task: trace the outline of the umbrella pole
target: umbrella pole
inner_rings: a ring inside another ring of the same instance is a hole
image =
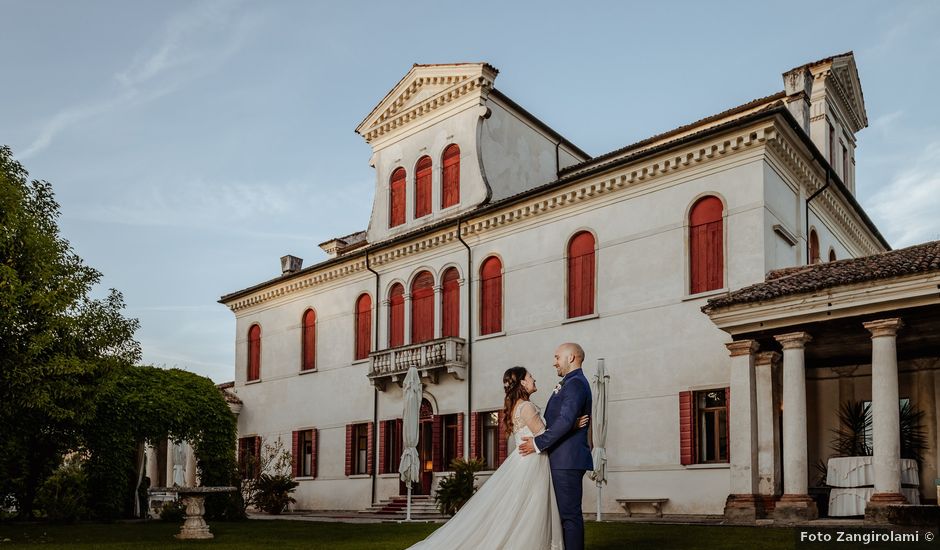
[[[596,521],[601,523],[601,490],[602,490],[600,481],[597,484],[597,506]]]
[[[411,501],[412,487],[412,483],[409,482],[407,488],[407,506],[406,521],[412,521],[411,514]]]

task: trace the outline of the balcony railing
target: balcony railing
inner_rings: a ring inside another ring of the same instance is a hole
[[[416,367],[421,377],[430,383],[437,384],[441,371],[450,374],[457,380],[464,380],[467,366],[464,349],[466,343],[462,338],[448,337],[440,339],[383,350],[370,353],[371,364],[368,376],[372,384],[384,392],[388,381],[401,385],[410,367]]]

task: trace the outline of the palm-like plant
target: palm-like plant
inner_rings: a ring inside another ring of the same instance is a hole
[[[833,429],[834,437],[831,444],[831,448],[837,456],[872,456],[872,449],[867,439],[867,435],[870,431],[872,424],[871,407],[860,401],[845,401],[840,406],[838,414],[840,423],[839,429]]]
[[[904,403],[900,410],[900,441],[901,445],[900,454],[900,458],[907,458],[916,460],[919,466],[922,459],[922,453],[927,445],[927,441],[922,420],[925,415],[924,411],[914,408],[909,401]]]

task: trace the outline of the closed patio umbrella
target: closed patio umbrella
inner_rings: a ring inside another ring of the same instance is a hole
[[[419,481],[420,469],[419,457],[417,449],[419,434],[419,418],[422,393],[422,385],[416,368],[412,366],[408,371],[403,384],[403,399],[404,403],[403,416],[403,446],[404,450],[401,459],[399,469],[400,477],[407,487],[407,506],[406,521],[411,521],[411,503],[412,483]]]
[[[592,420],[592,429],[593,447],[592,456],[594,467],[591,477],[596,483],[598,489],[597,496],[597,511],[596,520],[601,522],[601,492],[602,484],[607,484],[607,459],[606,452],[608,393],[609,376],[606,369],[604,358],[599,358],[597,364],[597,370],[593,380],[595,395],[593,403]]]

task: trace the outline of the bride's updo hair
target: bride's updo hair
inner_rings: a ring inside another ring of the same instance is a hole
[[[524,367],[519,366],[515,366],[506,370],[503,377],[503,384],[505,395],[503,417],[503,421],[507,434],[512,432],[513,426],[512,412],[514,407],[519,400],[528,400],[529,394],[522,384],[523,379],[527,376],[528,372]]]

